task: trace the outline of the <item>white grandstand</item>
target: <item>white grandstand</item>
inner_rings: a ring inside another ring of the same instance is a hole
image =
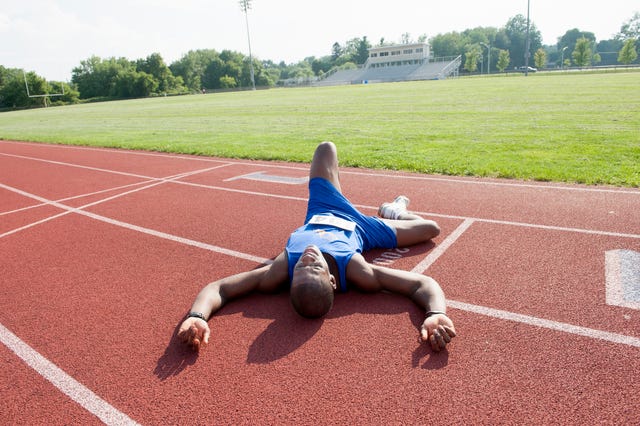
[[[457,76],[461,62],[461,57],[451,58],[433,58],[428,43],[414,43],[406,44],[376,47],[369,49],[369,56],[365,64],[358,69],[340,70],[330,73],[312,84],[316,86],[323,86],[347,84],[360,84],[420,80],[430,80],[443,79],[453,76]]]

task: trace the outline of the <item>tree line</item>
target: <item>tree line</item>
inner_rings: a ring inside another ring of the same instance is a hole
[[[251,69],[253,64],[255,86],[273,87],[289,81],[299,82],[316,78],[336,69],[354,68],[365,63],[372,43],[365,37],[352,39],[343,44],[333,43],[330,55],[318,58],[312,56],[294,64],[253,59],[251,64],[248,57],[241,53],[227,50],[221,52],[206,49],[190,51],[177,61],[167,65],[159,53],[154,53],[143,59],[131,60],[124,58],[103,58],[92,56],[73,69],[71,83],[48,81],[32,72],[0,66],[0,109],[11,109],[70,104],[81,102],[183,94],[214,90],[252,88]],[[513,16],[502,28],[482,27],[437,35],[428,40],[434,57],[463,57],[463,70],[470,73],[503,71],[522,66],[527,62],[532,66],[543,68],[550,64],[554,67],[627,64],[637,62],[637,52],[640,47],[640,13],[636,12],[632,18],[621,26],[620,32],[611,39],[597,42],[594,33],[571,29],[559,38],[556,45],[543,46],[541,34],[532,21],[527,32],[527,21],[523,15]],[[401,36],[401,44],[413,43],[410,34],[406,33]],[[529,33],[529,60],[525,61],[527,33]],[[392,44],[381,38],[376,46]],[[428,38],[422,34],[416,41],[425,42]],[[44,94],[59,95],[49,97]]]

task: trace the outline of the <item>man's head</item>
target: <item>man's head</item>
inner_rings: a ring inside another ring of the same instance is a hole
[[[302,316],[309,318],[318,318],[324,316],[332,307],[336,282],[334,277],[330,274],[328,265],[322,254],[316,246],[308,246],[300,257],[294,268],[290,292],[290,297],[292,305],[296,312]]]

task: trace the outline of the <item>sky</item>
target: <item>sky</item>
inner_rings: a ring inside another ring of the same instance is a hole
[[[48,80],[71,81],[72,69],[93,55],[103,58],[120,57],[136,60],[158,52],[168,65],[184,56],[188,51],[201,49],[232,50],[248,55],[247,17],[252,55],[257,59],[277,62],[295,63],[309,56],[323,57],[330,54],[334,43],[346,44],[349,39],[365,37],[375,46],[383,37],[386,42],[400,42],[403,34],[409,33],[412,39],[479,27],[504,27],[509,19],[519,14],[526,17],[528,3],[530,18],[541,33],[544,44],[555,44],[557,39],[573,28],[594,33],[598,40],[611,39],[640,8],[640,1],[631,0],[588,1],[580,0],[467,0],[444,1],[418,0],[325,0],[309,2],[289,0],[253,0],[247,16],[242,11],[238,0],[0,0],[0,66],[35,72]]]

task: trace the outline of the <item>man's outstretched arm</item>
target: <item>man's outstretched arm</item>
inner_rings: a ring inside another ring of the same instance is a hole
[[[200,348],[202,344],[207,344],[210,336],[210,331],[207,321],[210,317],[230,300],[235,299],[255,291],[268,292],[274,292],[287,278],[288,274],[286,258],[283,253],[275,259],[273,263],[253,270],[244,272],[220,279],[206,285],[198,294],[192,305],[190,313],[200,315],[186,318],[181,325],[178,331],[178,337],[186,343],[196,349]]]
[[[437,351],[445,348],[452,338],[456,336],[455,328],[452,321],[446,314],[446,301],[444,293],[439,285],[434,279],[421,274],[369,264],[361,255],[355,254],[347,267],[347,278],[363,291],[380,291],[384,290],[403,295],[408,297],[426,311],[426,317],[420,329],[420,341],[428,341],[433,349]]]

